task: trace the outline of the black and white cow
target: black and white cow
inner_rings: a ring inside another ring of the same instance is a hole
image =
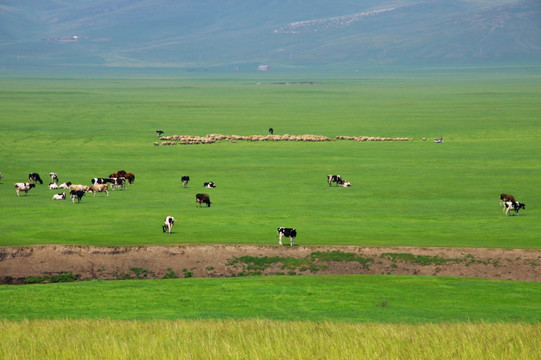
[[[114,182],[115,181],[111,178],[92,178],[91,181],[92,185],[97,184],[104,184],[109,183],[113,184]]]
[[[331,187],[333,182],[337,183],[337,185],[340,185],[342,182],[341,176],[339,175],[328,175],[328,183]]]
[[[66,182],[64,183],[63,183],[59,185],[58,184],[58,188],[63,189],[67,189],[73,184],[70,182]]]
[[[15,186],[17,197],[19,197],[20,191],[24,191],[26,196],[29,190],[35,187],[35,184],[31,183],[15,183]]]
[[[51,182],[57,184],[58,184],[58,178],[57,173],[53,172],[52,172],[48,175],[50,175]]]
[[[507,217],[509,210],[514,210],[516,215],[518,215],[520,209],[525,209],[525,205],[524,203],[520,203],[516,201],[506,201],[505,204],[504,208],[505,214]]]
[[[282,245],[282,238],[283,236],[291,238],[290,239],[290,246],[293,246],[294,244],[295,239],[297,235],[296,229],[292,228],[279,227],[278,229],[277,227],[277,235],[279,238],[279,245]]]
[[[65,192],[57,194],[55,194],[52,198],[52,200],[63,200],[67,197],[66,196]]]
[[[79,203],[86,192],[82,190],[70,190],[70,197],[72,201],[72,203],[75,203],[75,199],[77,199],[78,203]]]
[[[209,188],[214,188],[216,187],[215,183],[211,182],[204,182],[204,187]]]
[[[171,216],[167,216],[164,221],[164,225],[162,227],[164,234],[167,230],[169,234],[172,232],[172,227],[173,229],[175,219]]]
[[[211,204],[209,195],[207,194],[199,193],[197,194],[196,195],[196,206],[199,204],[200,207],[202,207],[202,203],[207,204],[207,207],[210,207]]]
[[[181,177],[181,181],[182,183],[184,188],[186,188],[189,181],[190,181],[190,177],[188,176],[183,176]]]
[[[29,181],[34,182],[39,181],[40,184],[44,184],[43,183],[42,179],[41,179],[39,174],[35,173],[31,173],[27,176],[29,177]]]
[[[121,190],[126,189],[126,179],[123,177],[119,177],[117,178],[111,178],[111,188],[112,190],[119,189]]]

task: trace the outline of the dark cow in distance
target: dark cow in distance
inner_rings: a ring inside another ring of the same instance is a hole
[[[333,186],[332,185],[333,182],[339,185],[342,183],[342,179],[340,175],[328,175],[327,177],[329,186]]]
[[[40,184],[44,184],[43,183],[42,179],[41,179],[39,174],[35,173],[31,173],[27,176],[29,177],[29,181],[34,182],[39,181]]]
[[[279,236],[279,245],[282,245],[282,238],[283,236],[291,238],[290,239],[290,246],[293,246],[294,244],[295,239],[297,235],[296,229],[292,228],[279,227],[278,229],[277,227],[277,236]]]
[[[72,203],[75,203],[75,199],[77,199],[77,202],[80,203],[82,198],[85,194],[85,191],[81,190],[70,190],[70,197],[72,201]]]
[[[181,177],[181,181],[182,183],[184,188],[186,188],[189,181],[190,181],[190,177],[188,176],[183,176]]]
[[[211,182],[204,182],[204,187],[209,188],[214,188],[216,187],[215,183]]]
[[[513,195],[504,193],[500,194],[500,206],[505,205],[505,203],[509,201],[516,202],[516,200]]]
[[[196,194],[196,207],[199,203],[199,206],[202,206],[203,203],[208,205],[206,206],[209,207],[210,207],[211,204],[209,195],[207,194],[200,193]]]

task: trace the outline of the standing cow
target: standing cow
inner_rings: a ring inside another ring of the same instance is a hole
[[[279,227],[278,229],[277,227],[277,236],[279,236],[279,245],[282,245],[282,238],[283,236],[291,238],[290,239],[290,246],[293,246],[294,244],[295,239],[297,235],[296,229],[292,228]]]
[[[339,175],[328,175],[327,177],[329,186],[332,186],[333,181],[334,182],[338,185],[339,185],[343,182],[341,176]]]
[[[196,207],[199,203],[199,206],[202,206],[203,202],[205,205],[206,203],[209,208],[211,204],[210,199],[208,194],[205,194],[199,193],[197,194],[196,195]]]
[[[30,183],[31,182],[34,182],[39,181],[40,184],[43,184],[43,182],[38,173],[31,173],[28,175]]]
[[[190,177],[188,176],[183,176],[181,177],[181,181],[182,183],[184,188],[186,188],[189,181],[190,181]]]

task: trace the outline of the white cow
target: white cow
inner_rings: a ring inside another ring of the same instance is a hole
[[[171,216],[167,216],[164,221],[164,225],[162,227],[163,232],[164,232],[168,231],[169,235],[172,231],[172,227],[173,229],[175,219]]]
[[[66,195],[64,191],[63,193],[55,194],[52,198],[52,200],[62,200],[66,199]]]

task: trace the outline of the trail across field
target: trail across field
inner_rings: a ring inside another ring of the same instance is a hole
[[[380,247],[309,247],[301,246],[289,247],[236,245],[102,247],[88,246],[62,246],[58,245],[20,248],[0,248],[0,284],[21,284],[31,277],[40,278],[46,282],[53,276],[65,273],[78,280],[101,279],[107,280],[184,277],[226,277],[260,275],[356,274],[384,274],[407,275],[447,276],[530,281],[541,281],[541,251],[512,249],[446,248]]]

